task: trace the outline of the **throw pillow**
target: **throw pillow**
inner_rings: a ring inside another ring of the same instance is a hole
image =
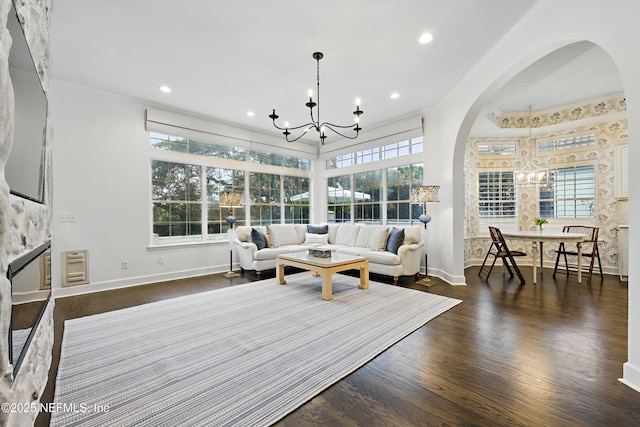
[[[370,249],[374,251],[380,251],[385,249],[385,244],[387,240],[387,237],[389,229],[386,227],[376,230],[372,237],[371,242]]]
[[[307,225],[307,232],[313,234],[328,234],[328,225],[317,225],[319,226],[313,225]]]
[[[324,234],[306,233],[306,237],[304,243],[305,244],[328,244],[328,234]]]
[[[404,240],[404,230],[400,229],[396,229],[395,227],[390,231],[386,249],[386,250],[395,254],[397,254],[399,247],[403,244]]]
[[[253,243],[255,243],[259,250],[267,247],[267,243],[266,236],[259,230],[255,228],[252,228],[251,235],[251,239]]]

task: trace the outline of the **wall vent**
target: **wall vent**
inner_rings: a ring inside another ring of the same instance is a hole
[[[63,251],[63,286],[71,286],[89,283],[88,264],[88,249],[82,250]]]
[[[43,257],[41,257],[40,266],[41,271],[40,278],[41,278],[40,285],[40,290],[51,289],[51,251],[45,253]]]

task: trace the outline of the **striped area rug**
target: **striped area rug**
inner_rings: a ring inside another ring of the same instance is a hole
[[[50,426],[266,426],[274,423],[430,320],[462,301],[372,281],[368,290],[357,289],[359,278],[337,274],[333,276],[333,301],[321,301],[321,279],[304,272],[287,276],[287,285],[279,285],[272,279],[182,297],[66,321],[54,399],[60,410],[52,413]]]

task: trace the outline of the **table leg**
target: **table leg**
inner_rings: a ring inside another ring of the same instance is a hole
[[[331,278],[332,274],[326,271],[325,271],[321,274],[322,276],[322,291],[321,298],[324,300],[329,301],[333,299],[332,296],[332,282]]]
[[[539,242],[540,248],[540,269],[541,275],[543,272],[543,256],[544,252],[543,249],[543,242],[541,241]]]
[[[577,265],[578,270],[578,283],[582,283],[582,242],[578,242],[577,245],[577,252],[578,262],[577,260],[578,266]]]
[[[534,241],[532,243],[532,251],[533,263],[532,261],[533,269],[533,284],[537,283],[537,266],[536,257],[538,253],[538,242]]]
[[[359,289],[368,289],[369,287],[369,277],[368,264],[361,267],[360,268],[360,280]]]
[[[284,264],[282,263],[278,263],[277,266],[276,270],[277,282],[280,284],[286,284],[286,280],[284,278]]]

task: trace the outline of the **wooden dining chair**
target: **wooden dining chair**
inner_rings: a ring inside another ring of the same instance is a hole
[[[563,232],[585,234],[585,239],[583,243],[582,256],[590,259],[588,270],[588,281],[591,281],[595,260],[597,259],[601,279],[603,279],[603,275],[598,247],[598,241],[599,227],[572,225],[563,227]],[[564,258],[566,274],[569,275],[569,271],[577,271],[577,266],[571,269],[566,256],[573,256],[577,257],[577,250],[567,250],[563,241],[556,252],[557,254],[554,270],[553,277],[555,277],[561,256],[565,257]],[[591,244],[590,248],[588,244]]]
[[[488,258],[491,254],[494,258],[487,274],[486,281],[488,279],[495,264],[497,259],[501,258],[504,265],[509,273],[510,277],[513,278],[515,272],[520,280],[521,284],[525,284],[525,280],[513,257],[525,256],[528,255],[524,252],[518,251],[511,251],[508,247],[501,232],[498,228],[489,226],[489,230],[492,241],[491,245],[487,253],[480,269],[479,274],[481,276]]]

